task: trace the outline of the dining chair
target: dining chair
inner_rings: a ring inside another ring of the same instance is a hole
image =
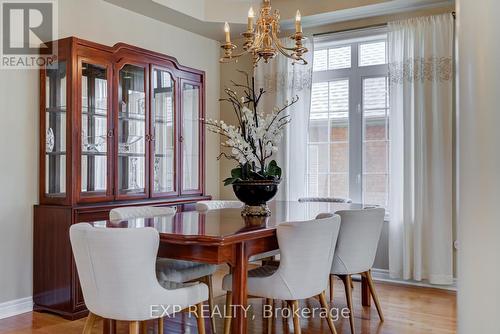
[[[359,274],[367,280],[370,293],[374,301],[380,320],[384,321],[382,310],[377,296],[371,274],[371,269],[373,265],[384,221],[385,209],[372,207],[358,210],[344,210],[336,212],[341,218],[341,225],[333,261],[331,268],[330,283],[330,300],[333,300],[333,275],[339,277],[343,282],[345,288],[347,303],[350,312],[349,317],[351,332],[355,334],[352,299],[352,275]]]
[[[300,202],[322,202],[341,203],[352,203],[352,200],[348,198],[332,197],[305,197],[297,199]]]
[[[118,221],[137,218],[151,218],[159,216],[170,215],[174,215],[177,211],[177,207],[166,207],[144,206],[131,206],[129,207],[120,207],[112,209],[109,214],[109,219],[113,221]]]
[[[301,334],[300,321],[296,311],[299,305],[297,301],[313,297],[318,297],[322,307],[328,311],[327,321],[332,334],[337,333],[329,311],[325,293],[328,278],[340,226],[340,216],[331,214],[321,216],[321,218],[308,221],[282,223],[277,226],[277,238],[281,253],[280,261],[278,266],[266,265],[248,271],[247,290],[249,296],[265,298],[265,303],[271,311],[275,299],[283,300],[287,302],[293,313],[294,334]],[[223,277],[223,290],[227,291],[226,310],[231,310],[232,274]],[[229,334],[231,317],[228,313],[224,331]],[[267,324],[268,333],[271,333],[272,319],[268,319]]]
[[[194,313],[197,319],[199,333],[205,334],[202,303],[208,298],[208,289],[205,284],[199,283],[187,286],[179,286],[174,289],[167,289],[159,283],[155,274],[155,267],[156,257],[159,245],[159,236],[156,230],[148,227],[135,229],[117,228],[98,228],[85,223],[71,225],[70,232],[70,240],[86,306],[90,312],[86,320],[83,333],[90,334],[94,323],[101,318],[129,322],[129,334],[139,334],[139,323],[152,319],[158,319],[158,333],[163,334],[163,317],[174,314],[174,308],[188,310]]]
[[[184,283],[196,281],[204,283],[208,285],[209,295],[208,301],[210,314],[213,314],[214,307],[213,286],[213,276],[218,266],[204,263],[163,258],[158,258],[156,265],[157,279],[164,285],[170,286],[173,283]],[[167,215],[174,215],[177,208],[170,207],[135,206],[137,207],[123,207],[115,208],[110,211],[110,220],[123,220],[137,218],[150,218]],[[211,325],[212,333],[216,333],[215,318],[211,316]]]
[[[196,210],[200,212],[201,212],[220,209],[235,208],[235,209],[242,208],[244,204],[242,202],[234,200],[206,200],[204,201],[200,201],[195,204]]]

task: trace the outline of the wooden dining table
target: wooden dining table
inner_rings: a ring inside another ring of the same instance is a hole
[[[310,220],[315,218],[320,213],[334,213],[340,210],[361,209],[364,205],[353,203],[339,203],[280,201],[273,201],[268,204],[272,214],[268,217],[241,217],[241,209],[226,209],[214,210],[202,213],[194,211],[180,212],[170,216],[163,216],[152,218],[138,218],[120,222],[102,221],[89,222],[98,227],[127,228],[152,227],[159,231],[160,241],[158,256],[182,260],[188,260],[213,264],[227,264],[231,267],[233,276],[232,285],[232,304],[239,306],[234,308],[231,330],[232,334],[242,334],[247,333],[247,322],[245,310],[247,306],[247,273],[249,257],[253,255],[279,249],[276,233],[276,227],[283,222]],[[367,282],[362,281],[362,297],[363,305],[370,306],[370,297]],[[108,323],[105,327],[106,334],[113,332],[113,326]]]

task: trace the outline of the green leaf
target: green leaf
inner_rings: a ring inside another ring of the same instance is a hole
[[[231,170],[231,176],[232,178],[241,179],[243,176],[243,172],[241,167],[238,167]]]
[[[227,178],[222,182],[224,182],[224,186],[227,186],[234,183],[240,179],[236,178]]]
[[[276,161],[274,160],[272,160],[269,164],[267,170],[267,175],[275,178],[280,179],[282,174],[282,169],[278,166]]]

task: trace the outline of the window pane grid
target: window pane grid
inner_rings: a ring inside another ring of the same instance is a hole
[[[378,32],[364,39],[356,37],[344,42],[336,40],[335,46],[315,51],[313,72],[324,71],[313,75],[313,84],[308,152],[307,189],[309,196],[349,197],[356,201],[387,206],[389,178],[388,164],[389,142],[389,128],[388,117],[390,112],[388,96],[386,40]],[[349,129],[352,124],[354,133],[360,133],[360,138],[349,138]],[[353,154],[353,167],[349,166],[349,154]],[[362,174],[357,177],[348,175],[353,172]],[[351,196],[349,187],[354,187]]]

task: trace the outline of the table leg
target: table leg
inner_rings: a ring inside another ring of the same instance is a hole
[[[362,302],[362,306],[365,306],[370,307],[371,305],[371,297],[369,288],[368,281],[364,275],[361,275],[361,288]]]
[[[245,253],[245,243],[243,242],[235,245],[235,255],[233,271],[232,290],[232,296],[233,318],[232,325],[231,323],[232,334],[247,334],[247,320],[246,316],[248,311],[247,307],[247,272],[248,258]]]
[[[107,319],[103,319],[103,334],[116,334],[116,320]]]

